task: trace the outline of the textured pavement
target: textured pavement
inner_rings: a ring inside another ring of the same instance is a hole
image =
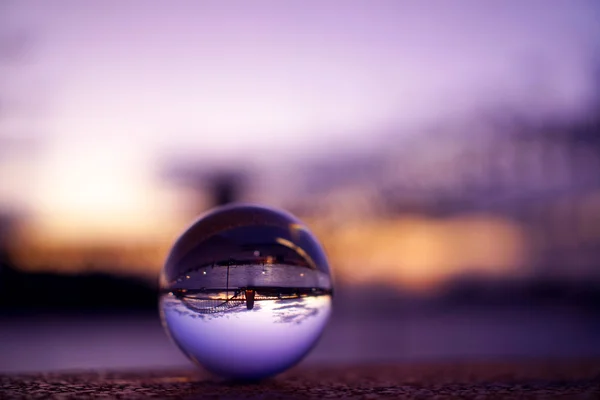
[[[331,367],[299,367],[274,378],[258,383],[235,383],[223,381],[193,369],[144,372],[73,372],[0,376],[0,398],[142,398],[151,397],[158,398],[211,399],[215,398],[232,399],[250,399],[363,398],[367,399],[386,398],[408,398],[412,399],[441,398],[483,399],[488,398],[531,398],[600,399],[600,360],[576,361],[556,360],[552,361],[489,363],[457,363],[341,366]]]

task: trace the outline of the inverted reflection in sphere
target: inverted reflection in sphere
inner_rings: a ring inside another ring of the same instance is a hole
[[[304,357],[317,341],[329,317],[331,306],[332,286],[328,264],[321,246],[301,222],[289,214],[269,208],[247,205],[230,205],[217,208],[201,217],[182,234],[173,246],[160,277],[160,307],[163,323],[173,340],[190,359],[216,374],[233,379],[259,379],[279,373],[295,364]]]

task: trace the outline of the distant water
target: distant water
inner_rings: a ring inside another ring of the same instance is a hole
[[[318,345],[303,362],[307,365],[329,363],[390,362],[420,360],[512,358],[587,357],[600,356],[600,315],[560,309],[523,308],[479,309],[456,312],[443,311],[380,313],[362,313],[358,316],[346,309],[335,312]],[[87,368],[101,369],[156,368],[191,366],[189,362],[167,337],[156,315],[53,316],[5,317],[0,318],[0,372],[42,371]]]

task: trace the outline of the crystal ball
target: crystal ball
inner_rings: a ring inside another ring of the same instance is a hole
[[[235,204],[215,208],[199,218],[175,241],[161,273],[159,307],[163,325],[172,339],[187,357],[214,374],[230,379],[255,380],[278,374],[300,361],[317,342],[331,314],[332,284],[329,266],[322,247],[303,223],[287,212],[253,205]]]

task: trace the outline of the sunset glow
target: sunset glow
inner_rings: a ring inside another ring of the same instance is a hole
[[[151,275],[157,272],[170,243],[193,216],[187,207],[192,202],[194,212],[203,209],[202,188],[185,188],[168,174],[172,166],[196,164],[200,176],[213,166],[245,172],[258,165],[262,169],[261,182],[248,185],[253,200],[285,207],[304,196],[294,183],[305,166],[322,161],[341,160],[378,146],[385,149],[401,148],[433,129],[458,123],[468,141],[485,131],[470,132],[479,116],[498,107],[540,120],[545,116],[581,116],[590,104],[592,75],[590,56],[597,50],[600,31],[593,1],[556,2],[553,8],[542,2],[468,2],[456,7],[440,1],[436,6],[387,1],[368,6],[357,2],[287,6],[272,1],[233,5],[199,2],[128,2],[22,1],[5,8],[11,24],[2,24],[0,35],[24,31],[31,35],[19,57],[0,61],[9,79],[0,81],[13,110],[0,116],[0,145],[24,140],[0,160],[0,211],[17,209],[23,215],[16,253],[26,268],[43,269],[49,263],[59,270],[76,271],[84,253],[119,253],[113,269],[129,263]],[[484,214],[457,216],[447,220],[419,215],[367,216],[358,221],[343,207],[371,190],[363,186],[330,193],[342,199],[335,204],[338,226],[317,221],[312,224],[325,245],[341,278],[349,282],[391,281],[424,288],[474,267],[484,275],[517,271],[528,259],[524,228],[511,219]],[[409,168],[426,172],[431,180],[445,181],[444,168],[427,169],[431,158],[452,159],[458,152],[451,141],[430,140],[424,157],[398,160],[398,174]]]

